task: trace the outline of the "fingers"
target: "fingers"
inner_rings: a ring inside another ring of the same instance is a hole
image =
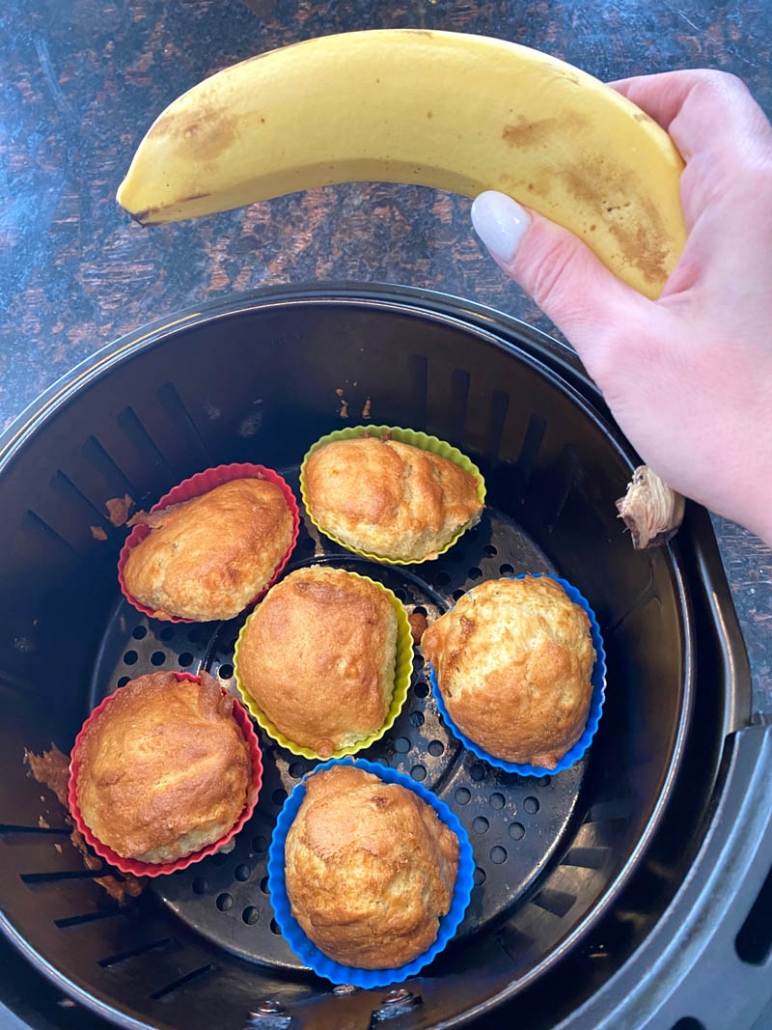
[[[751,150],[772,159],[772,129],[764,113],[741,80],[733,75],[715,70],[683,70],[621,80],[610,85],[637,105],[668,131],[686,162],[698,154],[714,155],[743,154]]]
[[[472,207],[472,219],[476,231],[502,269],[520,284],[574,345],[591,373],[599,340],[610,338],[610,330],[623,324],[629,331],[635,324],[641,324],[654,305],[614,276],[576,236],[533,212],[528,211],[504,194],[487,191],[477,197]]]

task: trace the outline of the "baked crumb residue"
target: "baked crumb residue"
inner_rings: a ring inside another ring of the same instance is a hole
[[[85,867],[92,872],[99,870],[102,866],[102,860],[90,850],[79,830],[73,826],[68,803],[69,759],[52,743],[51,748],[39,755],[25,749],[24,758],[34,779],[52,791],[66,812],[65,820],[72,829],[69,839],[82,856]],[[136,898],[145,887],[145,879],[136,877],[129,873],[108,874],[93,879],[98,884],[121,906],[127,904],[128,898]],[[61,846],[54,845],[61,853]]]

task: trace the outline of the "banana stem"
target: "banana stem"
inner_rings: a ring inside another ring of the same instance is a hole
[[[674,536],[681,524],[685,510],[685,498],[671,488],[660,476],[645,464],[635,469],[625,495],[616,502],[617,511],[631,533],[634,549],[643,549],[664,544]]]

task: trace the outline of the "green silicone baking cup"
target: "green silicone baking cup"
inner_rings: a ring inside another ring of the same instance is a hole
[[[417,447],[448,459],[473,476],[477,484],[477,494],[480,504],[484,506],[486,494],[485,481],[479,469],[469,458],[456,448],[434,436],[418,431],[396,427],[361,425],[337,430],[322,437],[313,444],[304,457],[300,469],[300,492],[305,509],[312,524],[324,535],[350,552],[379,563],[391,565],[407,565],[435,559],[455,545],[464,533],[476,523],[476,518],[463,526],[442,549],[429,556],[417,560],[389,558],[354,548],[322,527],[316,520],[307,497],[305,474],[308,460],[315,450],[330,442],[370,436],[381,438],[387,434],[396,441]]]
[[[394,724],[406,700],[412,674],[413,648],[412,636],[407,611],[392,591],[368,577],[352,573],[347,573],[372,584],[386,594],[397,616],[397,644],[395,670],[395,684],[391,702],[385,721],[377,732],[353,744],[323,756],[309,748],[298,745],[284,736],[262,710],[241,682],[239,675],[239,651],[248,623],[259,610],[259,605],[246,621],[238,637],[234,653],[234,676],[239,695],[252,716],[258,724],[273,740],[293,754],[313,760],[325,760],[353,755],[368,747],[381,738]]]

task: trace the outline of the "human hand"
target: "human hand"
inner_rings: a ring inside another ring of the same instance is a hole
[[[532,296],[575,348],[620,425],[641,456],[673,489],[740,523],[772,544],[772,488],[767,477],[772,467],[772,126],[739,78],[715,71],[681,71],[623,80],[612,85],[667,129],[687,164],[681,178],[681,199],[689,235],[683,254],[657,301],[648,300],[620,281],[575,236],[499,193],[482,193],[471,209],[475,229],[501,268]]]

